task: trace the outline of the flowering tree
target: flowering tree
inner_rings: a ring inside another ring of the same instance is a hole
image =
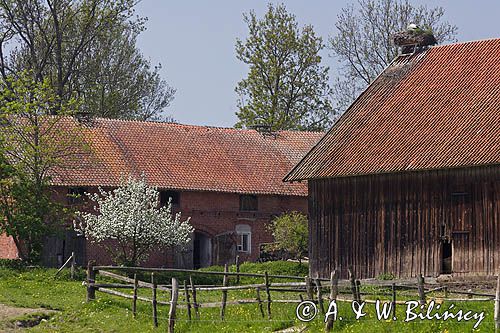
[[[189,223],[189,218],[181,222],[181,213],[172,214],[171,199],[166,207],[159,207],[159,193],[154,187],[148,186],[144,179],[137,180],[130,177],[127,182],[123,182],[117,189],[107,192],[99,188],[99,193],[90,194],[86,193],[90,200],[95,203],[94,209],[96,213],[77,212],[81,220],[75,223],[75,230],[82,233],[87,239],[97,243],[110,239],[116,241],[116,246],[107,246],[108,250],[112,253],[116,262],[125,265],[134,266],[147,259],[150,252],[155,246],[173,247],[186,245],[190,239],[190,234],[195,230]]]

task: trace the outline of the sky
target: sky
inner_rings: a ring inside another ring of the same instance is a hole
[[[136,13],[140,16],[149,18],[146,24],[147,30],[140,35],[138,45],[146,57],[154,64],[162,63],[161,76],[172,86],[177,89],[174,99],[166,112],[180,123],[187,124],[232,127],[236,122],[237,96],[234,90],[237,83],[247,75],[248,67],[236,59],[235,44],[237,38],[244,40],[247,35],[247,29],[242,14],[253,9],[260,18],[265,12],[268,1],[228,0],[195,1],[191,0],[143,0],[136,6]],[[498,18],[500,11],[500,1],[496,0],[446,0],[440,1],[410,0],[414,5],[423,4],[429,6],[442,6],[446,11],[445,20],[458,26],[458,41],[466,41],[500,37],[500,30]],[[326,39],[335,33],[335,21],[340,10],[353,1],[335,0],[291,0],[281,2],[285,4],[288,11],[296,15],[299,25],[312,24],[316,33]],[[335,71],[336,60],[328,56],[328,50],[323,55],[324,64],[330,66],[331,72]],[[330,73],[332,78],[335,73]]]

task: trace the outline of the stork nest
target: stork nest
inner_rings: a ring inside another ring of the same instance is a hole
[[[392,42],[397,46],[401,47],[413,45],[420,47],[428,46],[437,44],[437,41],[432,32],[426,31],[404,31],[395,33],[391,36]]]

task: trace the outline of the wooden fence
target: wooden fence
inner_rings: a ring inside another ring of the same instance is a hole
[[[370,304],[376,301],[362,298],[370,295],[389,296],[394,316],[397,304],[403,304],[404,300],[398,301],[397,293],[403,291],[414,291],[421,304],[425,304],[429,294],[439,291],[445,294],[442,300],[459,302],[476,301],[495,301],[495,326],[500,328],[500,275],[498,279],[496,294],[482,293],[456,290],[447,285],[441,285],[426,282],[421,274],[417,279],[410,279],[394,281],[360,280],[349,270],[349,280],[339,280],[337,271],[332,271],[330,279],[292,276],[284,275],[271,275],[266,272],[262,274],[253,273],[229,272],[227,264],[223,272],[160,268],[127,267],[109,266],[94,266],[90,262],[87,269],[87,279],[85,283],[87,290],[87,301],[95,300],[97,291],[132,300],[132,316],[137,317],[137,301],[149,302],[152,307],[152,317],[154,326],[158,326],[157,305],[169,305],[168,332],[174,332],[177,308],[186,309],[188,320],[200,320],[200,307],[207,308],[220,307],[220,320],[225,320],[226,309],[227,305],[250,304],[256,304],[262,317],[272,319],[272,303],[299,303],[305,300],[303,295],[316,304],[321,314],[325,315],[325,303],[333,301],[342,302],[362,301]],[[196,275],[213,275],[222,277],[222,285],[195,285],[192,277]],[[158,273],[182,273],[186,276],[182,286],[174,276],[171,280],[171,284],[163,285],[157,283],[157,277]],[[228,292],[238,290],[255,290],[255,299],[246,299],[227,301]],[[221,291],[221,302],[198,302],[199,292]],[[272,299],[271,291],[279,291],[284,293],[297,294],[297,298],[283,299]],[[262,279],[262,283],[239,285],[240,277],[249,277]],[[380,287],[384,291],[370,292],[361,292],[361,283],[375,287]],[[157,290],[170,292],[170,301],[161,301],[157,299]],[[151,298],[137,295],[140,288],[146,288],[151,289]],[[97,275],[119,281],[119,283],[97,282]],[[150,282],[138,280],[138,274],[150,274]],[[333,316],[326,323],[325,329],[329,331],[334,327]],[[298,282],[270,282],[278,279],[295,280]],[[121,292],[114,289],[132,289],[132,294]],[[237,285],[229,285],[230,276],[236,279]],[[465,298],[449,298],[451,294],[468,296]],[[179,294],[184,294],[184,301],[179,303]],[[126,275],[115,273],[120,272]]]

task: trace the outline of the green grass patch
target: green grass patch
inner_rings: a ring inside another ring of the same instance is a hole
[[[150,303],[138,302],[138,317],[133,319],[130,300],[97,292],[97,299],[89,303],[85,302],[86,290],[82,283],[84,272],[80,270],[77,281],[70,280],[68,270],[64,271],[54,279],[55,269],[0,268],[0,303],[20,307],[41,308],[57,310],[38,325],[27,330],[36,332],[166,332],[168,317],[168,306],[159,305],[158,312],[160,327],[155,329],[152,322],[152,311]],[[272,319],[261,317],[257,304],[237,305],[228,305],[226,312],[226,321],[220,321],[220,308],[200,308],[200,321],[188,321],[186,309],[178,309],[177,332],[271,332],[294,326],[307,328],[307,332],[323,332],[324,323],[320,315],[308,323],[303,323],[296,319],[295,312],[296,304],[272,303]],[[406,307],[400,304],[397,309],[397,320],[377,321],[374,304],[365,304],[366,315],[357,321],[349,303],[340,302],[338,311],[343,320],[336,321],[334,332],[470,332],[475,322],[439,321],[416,320],[409,323],[404,323]],[[241,271],[260,273],[266,271],[270,274],[303,276],[307,274],[307,266],[286,262],[262,263],[246,263],[241,265]],[[478,331],[483,332],[494,331],[493,318],[493,301],[479,302],[456,303],[454,311],[461,309],[479,312],[484,311],[486,316]],[[228,292],[228,300],[255,298],[255,289]],[[199,302],[217,302],[221,300],[221,292],[198,292]],[[272,292],[272,299],[298,299],[298,294],[292,293]],[[169,293],[158,291],[158,300],[169,301]],[[140,295],[150,297],[151,289],[140,289]],[[263,282],[258,280],[242,278],[242,283]],[[376,292],[376,288],[365,286],[361,291]],[[412,296],[401,293],[398,299],[411,299]],[[179,302],[184,302],[184,296],[181,289]],[[220,270],[221,268],[210,267],[206,270]],[[376,295],[366,296],[366,298],[377,299]],[[442,308],[448,307],[449,303],[442,303]],[[383,299],[390,299],[387,295],[379,296]],[[441,296],[437,293],[432,296],[438,298]],[[261,291],[261,296],[265,299],[265,293]],[[98,276],[98,281],[105,280]],[[169,278],[164,276],[165,281]]]

